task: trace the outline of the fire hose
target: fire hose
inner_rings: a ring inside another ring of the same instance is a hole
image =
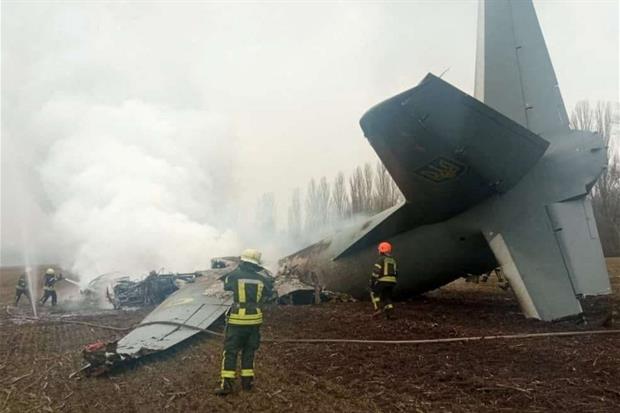
[[[260,342],[269,343],[292,343],[313,344],[320,343],[343,344],[407,344],[414,345],[438,343],[444,343],[465,342],[510,339],[519,339],[549,337],[562,337],[592,335],[601,335],[620,334],[620,329],[612,329],[610,330],[589,330],[535,333],[500,334],[496,335],[426,339],[392,340],[354,339],[316,338],[263,338]],[[171,321],[159,321],[143,323],[127,327],[117,327],[73,320],[43,320],[54,323],[61,323],[83,325],[91,327],[111,330],[116,331],[126,331],[150,325],[170,325],[206,333],[223,338],[224,334],[208,329]],[[42,321],[33,317],[23,316],[19,318],[36,321]],[[9,311],[7,306],[6,310],[9,315],[14,316]]]

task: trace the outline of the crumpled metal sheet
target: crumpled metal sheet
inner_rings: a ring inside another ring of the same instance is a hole
[[[116,353],[131,357],[167,349],[184,340],[198,333],[199,330],[165,324],[151,324],[160,321],[173,322],[204,329],[208,327],[227,311],[233,302],[232,293],[224,291],[220,278],[235,268],[237,264],[233,264],[225,268],[207,271],[202,277],[198,277],[195,282],[187,285],[170,296],[151,313],[132,331],[118,342]]]

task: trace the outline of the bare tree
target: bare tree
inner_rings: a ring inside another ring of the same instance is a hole
[[[400,201],[401,197],[400,191],[388,172],[385,166],[382,162],[377,162],[375,176],[375,203],[375,211],[379,212],[389,208],[395,205]]]
[[[573,129],[589,131],[593,131],[593,113],[589,101],[579,101],[575,106],[571,115],[570,124]]]
[[[608,102],[598,102],[594,109],[594,128],[603,138],[607,147],[608,163],[607,171],[600,177],[592,193],[592,199],[597,221],[601,221],[599,231],[605,250],[606,255],[620,255],[620,159],[615,150],[617,143],[613,141],[613,133],[614,122],[612,105]]]
[[[276,214],[275,197],[273,193],[265,193],[259,198],[257,207],[256,212],[256,219],[258,230],[269,233],[275,233],[276,227]]]
[[[320,219],[319,218],[318,188],[315,180],[313,177],[308,184],[306,192],[305,202],[306,206],[305,211],[306,211],[305,218],[305,231],[314,231],[318,227]]]
[[[350,196],[350,215],[355,215],[364,212],[364,202],[363,198],[364,194],[364,177],[363,173],[362,168],[358,166],[353,173],[349,178]]]
[[[297,241],[301,239],[302,225],[301,198],[301,196],[299,188],[296,188],[292,195],[291,203],[288,209],[288,229],[289,235],[292,240]]]
[[[330,192],[330,186],[325,177],[322,177],[318,186],[317,191],[317,216],[319,227],[326,227],[330,219],[329,214]]]
[[[363,185],[362,187],[363,211],[367,213],[372,213],[376,212],[375,208],[375,204],[373,196],[373,189],[374,173],[371,164],[367,162],[364,164]]]
[[[576,105],[571,117],[571,126],[576,129],[595,131],[603,138],[607,148],[608,164],[606,172],[600,177],[592,191],[592,202],[598,229],[605,255],[610,256],[620,255],[620,158],[617,154],[615,148],[617,144],[614,140],[613,128],[618,126],[618,112],[617,107],[614,115],[614,110],[611,103],[605,102],[598,102],[594,108],[586,101],[580,101]]]
[[[332,186],[331,206],[332,210],[332,216],[335,220],[340,221],[348,217],[350,205],[349,198],[345,185],[345,178],[343,172],[339,172],[336,177]]]

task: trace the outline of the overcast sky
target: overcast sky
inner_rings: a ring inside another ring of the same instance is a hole
[[[358,127],[358,120],[367,108],[418,83],[429,71],[438,74],[449,68],[443,78],[468,93],[473,93],[477,2],[452,0],[387,3],[271,3],[131,2],[2,2],[2,262],[18,262],[24,245],[44,238],[46,246],[70,238],[59,261],[71,264],[75,250],[98,250],[116,240],[112,237],[93,245],[83,246],[85,236],[68,230],[88,220],[88,231],[103,231],[125,208],[106,204],[108,195],[124,205],[143,199],[144,209],[163,201],[167,216],[183,222],[189,234],[216,231],[215,240],[227,239],[226,248],[237,247],[236,235],[226,232],[226,225],[245,213],[237,207],[237,215],[209,223],[205,213],[218,214],[218,194],[225,192],[250,210],[255,198],[264,192],[276,192],[280,211],[285,209],[291,189],[305,186],[310,177],[333,176],[340,170],[348,172],[361,163],[377,159]],[[618,101],[618,0],[540,1],[534,2],[568,110],[580,99]],[[56,252],[39,252],[34,260],[56,260]],[[140,164],[143,168],[126,169],[128,163]],[[124,185],[123,196],[116,197],[117,188]],[[140,241],[126,247],[140,247]]]

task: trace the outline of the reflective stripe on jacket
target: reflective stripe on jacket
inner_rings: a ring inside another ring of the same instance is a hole
[[[61,278],[56,275],[45,274],[44,285],[44,290],[50,291],[54,291],[56,282]]]
[[[398,274],[396,262],[394,258],[388,255],[382,255],[378,261],[374,266],[372,277],[373,281],[377,282],[392,283],[396,283]]]
[[[225,277],[225,290],[232,291],[234,295],[234,303],[229,312],[227,322],[232,325],[261,325],[263,320],[262,312],[259,306],[263,299],[271,295],[273,282],[271,278],[263,272],[263,268],[257,265],[245,262],[241,262],[239,266]]]

